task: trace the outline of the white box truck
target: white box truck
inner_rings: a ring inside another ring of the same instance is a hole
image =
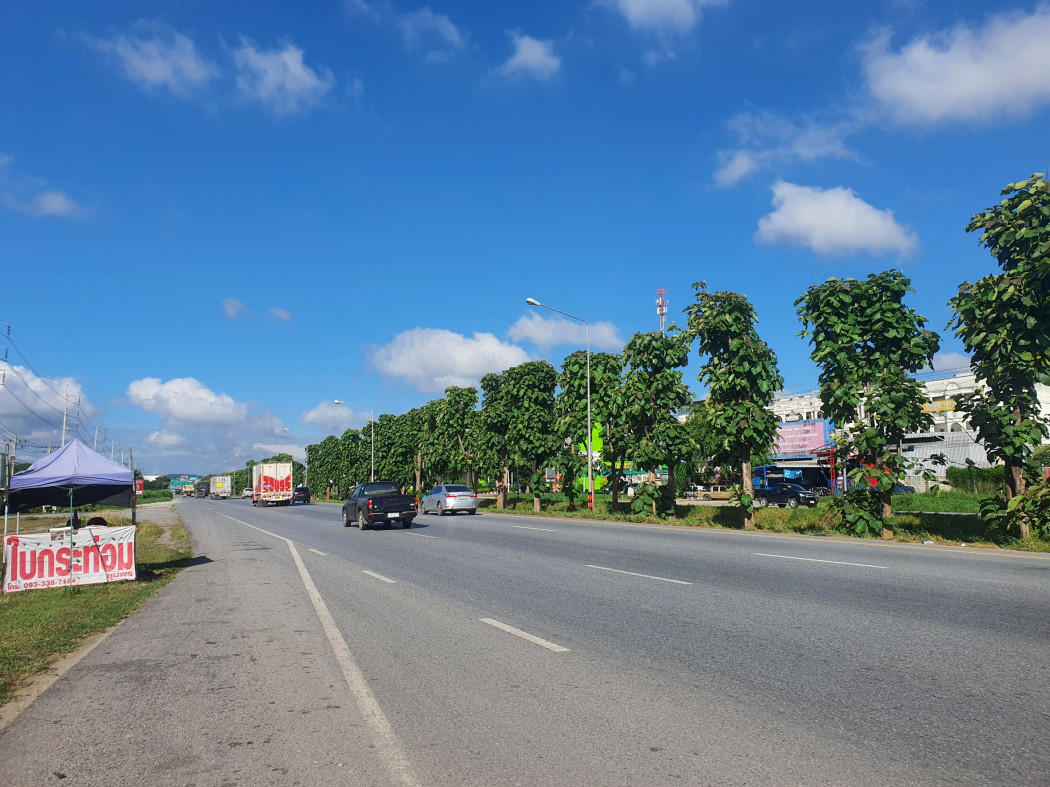
[[[252,505],[261,505],[273,504],[282,505],[290,505],[293,493],[292,480],[292,462],[263,462],[253,466]]]
[[[210,495],[211,499],[229,499],[231,495],[232,485],[232,478],[228,475],[223,475],[219,476],[213,476],[210,480]]]

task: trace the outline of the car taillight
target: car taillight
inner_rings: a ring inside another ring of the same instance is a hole
[[[473,493],[469,496],[473,499],[475,499],[477,498],[477,494]]]
[[[371,498],[370,497],[367,501],[367,506],[370,510],[373,506],[373,502]]]
[[[446,494],[445,497],[447,499],[453,499],[457,496],[454,494]]]
[[[414,507],[418,508],[418,496],[414,496],[413,501],[413,503]]]

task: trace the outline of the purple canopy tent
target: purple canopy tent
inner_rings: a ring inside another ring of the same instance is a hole
[[[13,511],[24,512],[34,507],[49,505],[73,508],[93,504],[100,504],[132,507],[134,520],[135,489],[132,471],[92,450],[75,438],[57,451],[42,458],[23,471],[10,476],[9,506]]]

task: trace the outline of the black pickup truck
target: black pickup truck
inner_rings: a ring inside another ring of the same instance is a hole
[[[344,527],[348,527],[355,522],[360,529],[365,530],[371,525],[399,521],[404,528],[409,528],[417,513],[418,501],[414,495],[401,494],[397,485],[393,482],[370,482],[360,484],[347,498],[342,507],[342,519]]]

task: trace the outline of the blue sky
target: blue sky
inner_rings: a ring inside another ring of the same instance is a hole
[[[656,291],[666,288],[671,319],[679,319],[697,280],[751,297],[791,393],[813,390],[817,379],[792,303],[812,283],[900,267],[913,279],[911,303],[940,332],[951,317],[946,304],[961,282],[991,273],[994,260],[963,230],[972,214],[998,201],[1000,188],[1050,164],[1048,142],[1050,4],[977,2],[785,3],[756,0],[594,0],[590,2],[262,2],[251,3],[45,2],[9,6],[0,33],[0,321],[11,324],[0,404],[0,440],[19,435],[30,458],[59,440],[64,393],[73,401],[69,423],[91,445],[98,427],[104,451],[132,448],[145,472],[218,471],[279,450],[292,450],[368,420],[367,408],[330,405],[337,398],[397,414],[441,395],[442,390],[534,357],[559,362],[583,342],[578,326],[524,304],[527,295],[591,321],[593,350],[617,350],[633,332],[657,329]],[[938,367],[965,366],[957,340],[945,334]],[[699,394],[696,357],[686,379]]]

